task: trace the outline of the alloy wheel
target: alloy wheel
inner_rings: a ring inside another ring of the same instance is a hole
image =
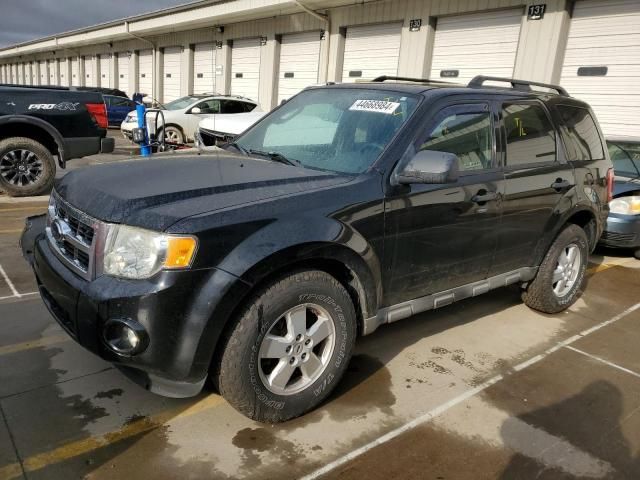
[[[554,294],[558,297],[563,297],[569,293],[574,286],[580,273],[582,262],[582,255],[579,248],[576,244],[571,243],[563,249],[558,259],[557,265],[554,271],[552,281]]]
[[[303,391],[317,380],[325,370],[329,363],[336,343],[336,335],[334,321],[326,310],[318,305],[308,303],[293,307],[284,313],[272,326],[263,339],[259,351],[259,375],[265,387],[273,393],[280,395],[291,395]]]
[[[7,152],[0,160],[0,174],[10,185],[25,186],[35,184],[43,173],[43,161],[34,153],[25,149],[17,149]]]

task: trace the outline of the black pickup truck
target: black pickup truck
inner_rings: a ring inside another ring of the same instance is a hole
[[[12,85],[0,85],[0,190],[11,196],[29,196],[47,193],[52,189],[56,168],[53,156],[57,156],[59,167],[64,168],[67,160],[99,153],[111,153],[114,147],[114,140],[107,137],[107,113],[101,93],[82,91],[72,91],[63,87],[42,87],[36,88]]]
[[[208,377],[234,407],[254,420],[281,422],[306,412],[323,402],[346,370],[357,336],[370,334],[380,326],[507,285],[520,285],[525,304],[549,315],[566,309],[580,296],[590,253],[600,237],[609,211],[614,177],[605,143],[589,105],[569,96],[561,87],[493,77],[477,77],[466,87],[421,80],[390,83],[383,77],[374,82],[310,87],[273,111],[231,143],[207,153],[175,155],[75,170],[56,183],[46,216],[30,217],[21,240],[23,254],[32,264],[42,299],[58,322],[77,342],[114,364],[127,375],[155,393],[178,397],[198,394]],[[508,88],[484,86],[488,80],[506,83]],[[553,91],[547,94],[530,88],[540,85]]]

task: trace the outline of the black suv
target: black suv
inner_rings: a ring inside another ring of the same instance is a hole
[[[602,136],[588,105],[568,96],[561,87],[478,76],[467,87],[383,77],[369,83],[310,87],[271,113],[232,143],[208,153],[153,158],[75,170],[56,183],[47,217],[30,218],[22,238],[22,250],[33,266],[43,300],[57,320],[73,338],[155,393],[175,397],[196,395],[209,377],[227,400],[242,413],[258,421],[279,422],[298,416],[320,404],[343,376],[358,336],[372,333],[379,326],[510,284],[521,284],[524,303],[537,310],[552,314],[570,306],[580,291],[590,251],[595,247],[607,216],[613,176]],[[509,82],[509,87],[486,87],[486,80]],[[554,94],[531,90],[531,84],[554,89]]]

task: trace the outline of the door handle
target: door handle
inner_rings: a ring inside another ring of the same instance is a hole
[[[559,178],[551,185],[551,189],[552,188],[559,191],[561,190],[565,190],[572,186],[570,182],[569,181],[564,179]]]
[[[487,203],[485,202],[496,200],[498,196],[497,192],[481,190],[475,195],[470,200],[475,203],[482,204]]]

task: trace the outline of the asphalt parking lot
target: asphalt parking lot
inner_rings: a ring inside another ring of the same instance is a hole
[[[47,198],[15,201],[0,196],[0,479],[139,478],[169,479],[296,478],[386,479],[390,477],[417,479],[640,478],[640,261],[606,252],[594,254],[583,296],[565,313],[553,316],[538,314],[521,304],[517,289],[503,289],[381,328],[375,334],[361,339],[346,376],[327,402],[308,416],[280,425],[264,425],[247,420],[211,390],[193,399],[178,400],[159,397],[142,390],[98,358],[78,347],[54,322],[37,295],[34,279],[17,246],[24,217],[45,211]],[[120,149],[117,156],[100,156],[75,162],[71,167],[126,158]]]

